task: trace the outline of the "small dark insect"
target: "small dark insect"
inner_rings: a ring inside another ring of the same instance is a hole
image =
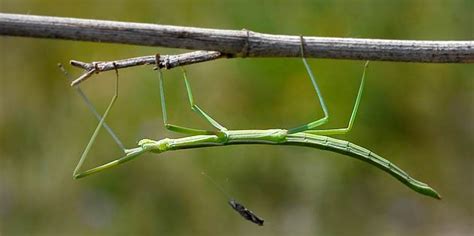
[[[260,226],[263,226],[264,220],[255,215],[252,211],[249,210],[239,203],[232,199],[228,201],[229,205],[243,217],[248,220]]]
[[[244,218],[260,226],[263,226],[264,220],[255,215],[254,213],[246,208],[241,204],[237,202],[226,192],[209,176],[204,172],[201,172],[201,174],[208,178],[229,200],[228,202],[231,207],[236,211]]]

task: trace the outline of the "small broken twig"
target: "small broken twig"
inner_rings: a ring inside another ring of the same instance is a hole
[[[158,66],[157,63],[156,56],[154,55],[138,57],[125,59],[112,61],[101,61],[88,63],[71,59],[70,63],[72,66],[79,67],[85,70],[83,74],[71,83],[71,87],[77,85],[89,78],[93,74],[111,70],[144,65],[156,65],[156,67],[161,68],[171,69],[175,67],[187,65],[221,58],[226,55],[216,51],[196,51],[192,52],[174,55],[160,55]]]

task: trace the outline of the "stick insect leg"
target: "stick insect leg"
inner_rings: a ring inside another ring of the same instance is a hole
[[[168,122],[166,104],[164,90],[163,76],[161,71],[158,67],[158,74],[160,95],[164,126],[168,130],[180,133],[198,135],[215,134],[219,133],[216,131],[212,131],[197,129],[170,124]],[[192,100],[192,97],[190,97],[190,100]]]
[[[227,128],[224,127],[216,121],[201,109],[198,105],[194,103],[194,99],[192,93],[191,87],[189,81],[188,81],[186,72],[184,68],[182,68],[183,73],[183,77],[186,87],[189,100],[190,104],[192,110],[200,115],[213,126],[221,131],[227,131]]]
[[[370,61],[367,61],[364,66],[364,70],[363,71],[358,93],[356,99],[352,113],[347,127],[343,128],[328,129],[320,130],[308,130],[304,132],[308,133],[322,135],[323,135],[344,134],[350,131],[352,128],[358,109],[362,95],[365,82],[366,69],[367,69],[369,62]]]
[[[303,43],[303,38],[304,37],[300,36],[301,44],[300,43],[301,56],[303,63],[310,78],[313,86],[316,92],[319,99],[319,101],[324,113],[324,117],[322,118],[301,126],[294,128],[289,129],[288,132],[290,134],[294,133],[301,132],[313,129],[328,122],[329,116],[328,110],[325,103],[314,75],[309,65],[306,60],[304,53]]]
[[[101,118],[82,155],[73,173],[73,176],[75,179],[84,177],[91,174],[107,169],[125,162],[131,160],[146,151],[141,148],[130,149],[122,149],[126,155],[120,158],[107,163],[102,165],[88,170],[80,173],[80,170],[101,128],[101,127],[105,126],[105,120],[118,97],[118,71],[119,70],[115,69],[116,73],[116,77],[115,92],[109,104]]]
[[[79,85],[74,86],[74,87],[80,96],[86,104],[89,110],[92,112],[99,122],[102,118],[102,117],[97,111],[90,100],[88,98],[79,86]],[[125,151],[126,149],[121,141],[115,133],[104,121],[103,126],[107,131],[121,150]],[[60,64],[58,64],[59,67],[65,76],[69,81],[74,81],[64,67]]]

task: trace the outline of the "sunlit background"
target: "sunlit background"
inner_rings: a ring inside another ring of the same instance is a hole
[[[111,60],[145,55],[182,53],[186,50],[31,38],[0,37],[0,235],[388,235],[474,235],[474,151],[474,66],[467,64],[437,64],[372,62],[369,68],[365,90],[354,128],[349,134],[337,137],[363,146],[394,162],[413,176],[433,186],[444,198],[440,201],[417,194],[387,174],[365,163],[342,155],[310,148],[282,146],[235,146],[177,151],[160,154],[148,154],[124,165],[80,180],[72,180],[72,172],[97,123],[56,65],[74,59],[84,61]],[[112,1],[0,0],[0,12],[127,21],[238,30],[244,28],[263,33],[321,36],[432,40],[473,40],[474,4],[472,0],[335,1],[274,1],[188,0],[168,1],[116,0]],[[247,59],[223,59],[186,67],[197,103],[223,125],[231,129],[290,128],[323,116],[301,61],[287,58]],[[141,138],[182,137],[163,128],[156,73],[151,66],[120,70],[120,96],[108,122],[128,147],[134,147]],[[342,127],[347,124],[358,88],[363,67],[363,61],[309,59],[329,108],[330,122],[324,127]],[[212,128],[190,110],[180,69],[165,72],[169,120],[174,124],[207,129]],[[82,86],[101,113],[113,94],[113,71],[93,77]],[[120,151],[107,134],[102,131],[85,166],[90,167],[120,157]],[[266,220],[262,228],[243,219],[227,205],[226,198],[201,172],[205,172],[233,197]],[[77,77],[82,71],[67,65],[67,69]]]

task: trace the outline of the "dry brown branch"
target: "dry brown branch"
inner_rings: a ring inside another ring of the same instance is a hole
[[[0,35],[29,37],[50,38],[101,42],[105,42],[190,49],[197,50],[217,51],[236,57],[299,57],[300,36],[264,34],[247,30],[227,30],[187,27],[151,24],[70,18],[11,14],[0,13]],[[474,41],[436,41],[402,40],[367,39],[320,37],[304,36],[304,43],[306,57],[363,60],[445,63],[474,63]]]
[[[175,55],[161,55],[158,57],[155,55],[131,58],[113,61],[103,61],[87,63],[75,60],[70,61],[71,65],[84,69],[85,71],[82,75],[71,83],[72,86],[79,84],[95,73],[98,73],[111,70],[144,65],[155,65],[160,68],[170,69],[178,66],[182,66],[207,61],[213,60],[223,57],[222,53],[215,51],[196,51],[194,52],[186,53]],[[157,57],[159,61],[157,66]]]

